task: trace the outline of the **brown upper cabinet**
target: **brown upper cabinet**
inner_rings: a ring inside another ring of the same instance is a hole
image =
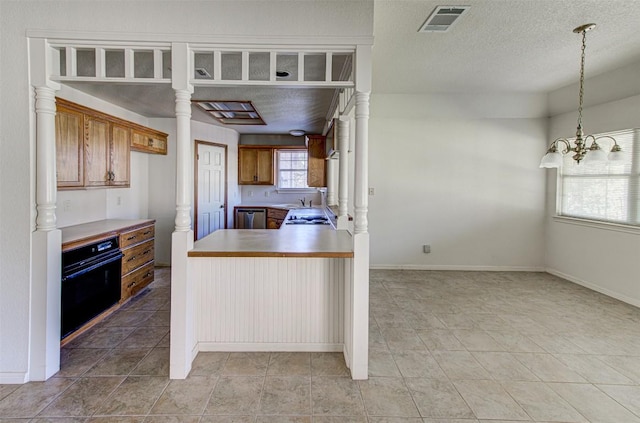
[[[166,155],[167,134],[162,133],[68,101],[57,97],[56,130],[57,177],[57,189],[74,189],[94,187],[130,187],[130,151],[134,150]]]
[[[131,149],[135,151],[145,152],[155,154],[160,154],[167,155],[167,135],[158,131],[150,130],[132,129],[131,134]]]
[[[85,115],[86,134],[85,145],[85,161],[84,165],[85,173],[85,187],[98,187],[113,186],[128,187],[130,183],[130,149],[130,132],[127,128],[100,118]]]
[[[56,159],[57,181],[58,187],[73,188],[83,187],[84,183],[84,116],[82,112],[67,108],[58,103],[55,123],[56,127]]]
[[[274,163],[273,148],[263,148],[239,146],[238,153],[238,177],[240,185],[274,185]]]
[[[126,127],[115,123],[111,123],[111,137],[109,162],[111,174],[109,185],[116,186],[129,186],[130,182],[130,156],[131,134],[131,130]]]
[[[308,154],[308,178],[307,185],[310,187],[326,187],[326,164],[325,137],[321,135],[308,135],[306,139]]]

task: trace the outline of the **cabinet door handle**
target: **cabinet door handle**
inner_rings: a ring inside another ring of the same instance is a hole
[[[152,251],[150,249],[145,251],[141,254],[143,256],[148,254]]]
[[[129,237],[125,240],[130,241],[136,238],[136,235],[134,235]]]
[[[127,262],[129,262],[137,258],[137,256],[133,255],[135,256],[131,256],[128,260],[127,258]]]
[[[148,235],[153,231],[148,230],[150,231],[147,231],[142,234],[143,236]]]

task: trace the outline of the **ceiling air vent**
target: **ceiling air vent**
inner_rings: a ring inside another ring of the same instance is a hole
[[[448,31],[464,12],[469,9],[469,6],[437,6],[435,10],[430,15],[417,32],[444,32]]]

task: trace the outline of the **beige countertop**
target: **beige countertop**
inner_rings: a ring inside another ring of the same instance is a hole
[[[116,236],[121,232],[145,226],[156,222],[152,219],[108,219],[60,228],[62,237],[62,250],[68,250],[92,242],[96,242],[102,239],[110,238]]]
[[[335,231],[331,225],[285,225],[279,230],[268,229],[228,230],[219,230],[196,242],[193,249],[189,253],[189,257],[313,257],[336,258],[353,258],[352,236],[346,231]]]

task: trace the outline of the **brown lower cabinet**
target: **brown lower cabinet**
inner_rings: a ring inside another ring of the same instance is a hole
[[[272,208],[267,208],[267,229],[279,229],[282,224],[288,213],[288,210]]]
[[[151,283],[154,279],[154,244],[155,226],[154,224],[126,232],[120,233],[120,247],[124,255],[122,259],[122,269],[121,302],[125,301]]]

